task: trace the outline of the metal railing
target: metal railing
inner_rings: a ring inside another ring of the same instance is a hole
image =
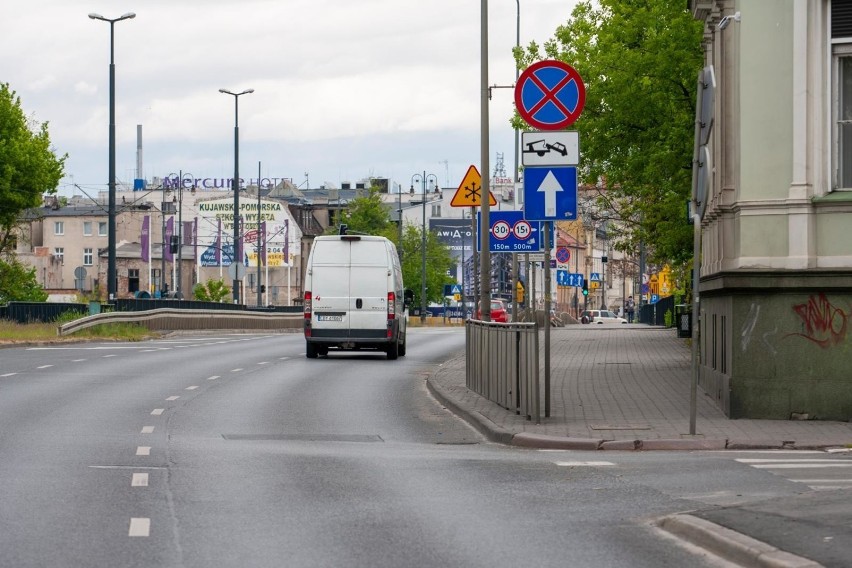
[[[538,328],[534,323],[516,323],[504,324],[468,319],[465,326],[467,351],[466,368],[466,387],[505,408],[540,423],[539,347]]]
[[[224,310],[195,310],[164,308],[134,312],[113,312],[90,315],[59,326],[57,335],[64,336],[95,325],[111,323],[134,323],[152,330],[190,330],[229,329],[252,330],[302,330],[304,320],[302,314],[268,312]]]

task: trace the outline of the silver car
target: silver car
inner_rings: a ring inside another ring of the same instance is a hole
[[[584,323],[593,323],[597,324],[614,323],[626,324],[627,320],[618,316],[614,312],[607,310],[587,310],[582,313],[581,320]]]

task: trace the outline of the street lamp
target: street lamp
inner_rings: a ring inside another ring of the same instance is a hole
[[[234,153],[234,175],[232,183],[232,188],[234,192],[233,231],[233,255],[232,262],[241,262],[243,259],[237,259],[237,253],[239,238],[239,196],[240,185],[239,170],[239,137],[238,114],[238,100],[241,95],[253,93],[255,89],[247,89],[241,92],[237,93],[224,89],[219,89],[219,92],[233,96],[235,101]],[[239,303],[240,294],[239,289],[240,281],[236,277],[239,273],[235,271],[235,278],[232,283],[233,287],[233,296],[235,304]]]
[[[438,187],[438,180],[436,174],[427,174],[425,171],[421,174],[414,174],[411,179],[411,190],[413,193],[415,180],[419,180],[422,187],[422,231],[421,254],[422,259],[421,274],[421,313],[420,318],[422,324],[425,324],[426,316],[426,220],[426,184],[427,180],[431,180],[434,186]]]
[[[110,23],[110,54],[109,77],[110,84],[109,89],[109,111],[110,117],[109,127],[108,218],[108,256],[107,279],[108,300],[115,300],[117,291],[116,256],[116,191],[115,182],[116,174],[115,155],[116,151],[115,144],[115,75],[114,52],[114,24],[122,20],[135,18],[136,14],[131,12],[114,19],[110,19],[95,13],[89,13],[88,18],[104,21]]]

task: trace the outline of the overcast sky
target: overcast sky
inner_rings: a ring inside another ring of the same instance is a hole
[[[59,193],[72,196],[76,183],[87,192],[105,190],[108,176],[109,77],[109,24],[86,17],[91,11],[112,19],[132,10],[137,18],[115,23],[117,177],[130,184],[136,173],[136,125],[143,125],[143,178],[164,177],[181,169],[200,178],[230,177],[233,173],[234,98],[217,90],[256,90],[239,98],[240,172],[243,178],[256,178],[260,161],[264,177],[291,178],[303,188],[307,177],[311,188],[374,176],[387,177],[408,188],[415,172],[435,173],[443,187],[457,187],[469,166],[480,162],[480,2],[475,0],[138,0],[132,2],[55,0],[5,0],[0,21],[0,78],[21,96],[24,111],[36,121],[47,121],[55,151],[69,154]],[[516,1],[489,0],[489,85],[513,85],[515,74],[511,51],[516,41]],[[550,40],[558,25],[566,22],[575,3],[571,0],[520,0],[520,44]],[[513,109],[513,89],[496,89],[490,107],[490,159],[493,172],[497,153],[504,153],[507,176],[512,176],[514,134],[508,122]]]

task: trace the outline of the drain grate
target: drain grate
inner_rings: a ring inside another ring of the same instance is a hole
[[[296,441],[319,442],[383,442],[384,440],[378,435],[336,434],[223,434],[222,437],[227,440],[240,441]]]

